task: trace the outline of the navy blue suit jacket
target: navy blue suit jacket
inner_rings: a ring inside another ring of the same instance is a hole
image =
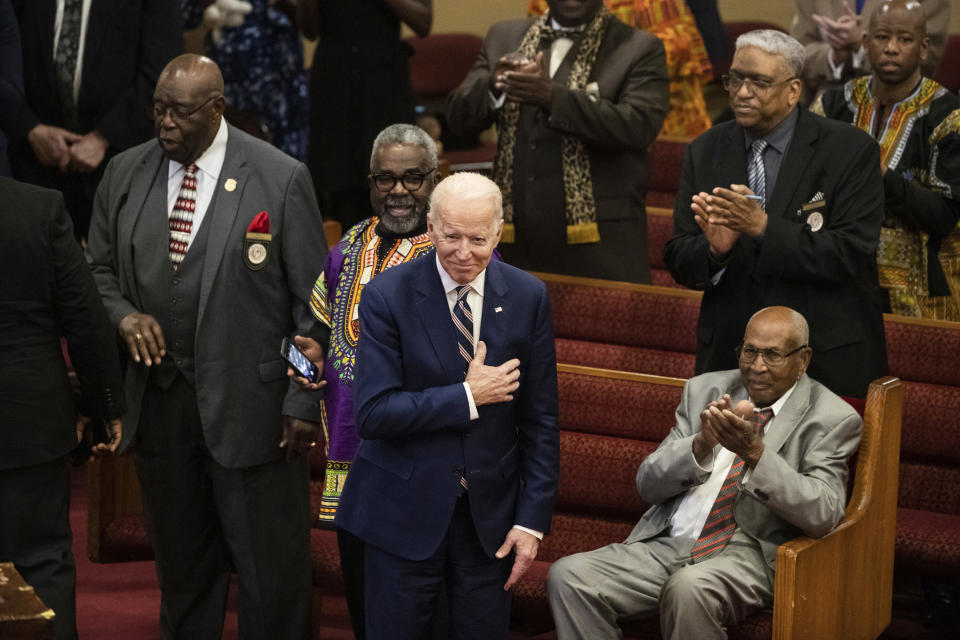
[[[491,558],[513,524],[548,533],[558,476],[557,383],[552,315],[545,285],[531,275],[498,261],[487,266],[480,334],[488,349],[485,364],[498,365],[514,357],[520,360],[520,386],[511,402],[478,407],[479,419],[471,421],[464,383],[463,361],[458,352],[451,316],[434,258],[426,257],[382,272],[364,288],[359,311],[361,325],[354,393],[358,431],[362,440],[344,488],[335,523],[374,545],[410,560],[423,560],[436,551],[446,532],[456,503],[461,472],[468,479],[470,504],[480,543]]]

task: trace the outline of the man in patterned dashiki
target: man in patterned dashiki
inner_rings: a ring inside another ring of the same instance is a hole
[[[393,124],[381,131],[374,141],[370,167],[370,199],[374,214],[354,225],[331,251],[314,286],[310,304],[316,320],[331,333],[325,350],[315,340],[298,336],[294,339],[311,361],[323,363],[324,396],[323,423],[328,449],[328,459],[320,519],[332,525],[345,479],[359,445],[353,409],[352,385],[359,332],[358,310],[362,289],[375,276],[386,269],[433,253],[433,245],[427,233],[427,214],[431,194],[437,182],[437,148],[432,138],[420,128],[410,124]],[[338,527],[337,534],[350,614],[357,637],[363,635],[363,541]]]
[[[960,98],[920,72],[929,47],[923,7],[914,0],[888,0],[873,13],[863,42],[873,71],[823,95],[811,109],[830,118],[851,123],[875,137],[881,148],[885,206],[885,216],[878,249],[879,283],[889,291],[888,311],[899,314],[956,321],[960,320],[960,230],[957,225],[960,218]]]

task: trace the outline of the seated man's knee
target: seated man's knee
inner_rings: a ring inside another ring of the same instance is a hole
[[[698,565],[688,565],[675,572],[666,582],[661,593],[660,602],[661,613],[667,608],[677,611],[681,611],[686,607],[695,606],[699,607],[708,606],[716,607],[719,603],[720,597],[716,590],[716,583]]]
[[[552,563],[547,576],[547,589],[549,597],[553,597],[561,592],[569,589],[576,575],[576,556],[566,556]]]

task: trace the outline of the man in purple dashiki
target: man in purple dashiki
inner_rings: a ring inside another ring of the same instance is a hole
[[[313,289],[309,306],[322,329],[329,331],[330,337],[325,349],[314,339],[297,336],[294,341],[315,364],[321,361],[324,381],[323,425],[327,443],[327,465],[320,519],[332,525],[348,470],[359,445],[353,409],[352,387],[359,330],[358,307],[363,287],[375,276],[386,269],[433,253],[433,246],[426,230],[430,195],[438,181],[436,144],[426,132],[414,125],[394,124],[381,131],[374,141],[370,167],[370,199],[374,215],[354,225],[331,251]],[[363,542],[338,527],[337,533],[349,609],[357,637],[362,637],[363,613]]]

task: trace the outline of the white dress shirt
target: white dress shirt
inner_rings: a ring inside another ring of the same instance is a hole
[[[706,482],[688,491],[671,520],[670,536],[675,538],[698,539],[719,492],[736,457],[734,453],[721,446],[714,460],[705,460],[711,466],[702,466],[697,462],[691,447],[689,455],[693,457],[695,464],[704,471],[711,471],[710,475]],[[796,383],[769,407],[774,413],[764,426],[764,435],[768,432],[785,403],[795,388]],[[741,487],[745,486],[749,479],[749,469],[745,469],[741,478]]]
[[[225,120],[221,118],[220,126],[212,143],[195,162],[198,168],[197,175],[196,203],[188,245],[188,250],[195,238],[214,194],[225,158],[226,147],[228,136],[228,128]],[[168,217],[172,214],[180,189],[185,171],[184,165],[170,159],[168,173],[167,194],[168,204],[167,209]]]
[[[466,297],[473,319],[473,334],[474,350],[479,340],[483,303],[483,296],[486,268],[479,273],[475,279],[468,284],[471,288]],[[457,287],[462,286],[454,280],[444,269],[440,262],[439,257],[435,256],[436,264],[451,315],[457,300]],[[478,419],[479,415],[469,384],[465,381],[463,385],[469,405],[471,421]],[[513,527],[535,536],[541,541],[544,533],[515,524]]]
[[[82,73],[82,65],[85,47],[85,43],[91,0],[82,0],[80,36],[78,46],[76,67],[73,86],[74,102],[76,103],[78,99]],[[57,0],[54,27],[54,39],[53,58],[56,59],[63,18],[65,4],[65,0]]]

